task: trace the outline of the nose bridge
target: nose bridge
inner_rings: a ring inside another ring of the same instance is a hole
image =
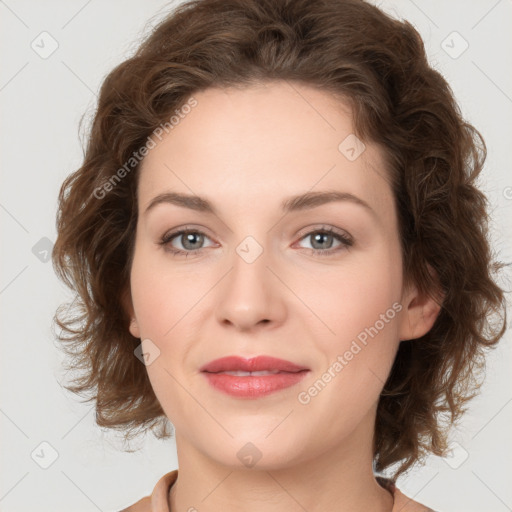
[[[273,259],[270,249],[268,249],[254,237],[249,235],[244,238],[235,249],[231,261],[231,270],[226,277],[224,284],[221,289],[221,295],[218,308],[219,321],[226,322],[245,329],[257,324],[263,320],[268,321],[276,318],[279,313],[279,292],[277,288],[279,284],[271,271],[267,267],[272,266]]]

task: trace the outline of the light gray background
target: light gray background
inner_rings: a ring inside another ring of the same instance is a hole
[[[140,452],[123,453],[120,438],[95,426],[93,405],[82,404],[59,386],[57,380],[64,378],[60,354],[55,348],[50,322],[57,306],[71,296],[53,273],[51,262],[44,262],[45,238],[55,241],[56,198],[63,179],[81,164],[82,154],[77,125],[83,112],[93,113],[97,93],[103,77],[136,48],[138,39],[167,12],[171,4],[159,0],[143,1],[52,1],[0,0],[0,33],[2,62],[0,76],[2,185],[0,191],[0,220],[2,228],[0,294],[2,347],[0,412],[1,442],[0,510],[4,512],[47,511],[117,511],[150,493],[159,477],[178,466],[174,441],[162,442],[148,436],[133,444]],[[512,121],[511,30],[512,4],[510,0],[449,1],[397,0],[378,2],[382,8],[413,23],[424,38],[432,64],[442,72],[452,86],[466,118],[482,132],[488,144],[489,154],[482,182],[493,208],[493,243],[502,260],[511,261],[512,174],[510,170]],[[448,460],[430,457],[425,465],[397,482],[405,493],[441,512],[504,512],[512,509],[512,447],[510,428],[512,414],[511,339],[509,330],[498,349],[489,356],[486,383],[460,428],[451,437],[461,445]],[[51,49],[49,36],[39,36],[45,30],[58,42],[57,51],[43,59],[30,45]],[[46,470],[39,465],[51,462],[52,448],[40,443],[49,443],[59,456]],[[470,46],[459,57],[453,58],[463,47],[464,39]]]

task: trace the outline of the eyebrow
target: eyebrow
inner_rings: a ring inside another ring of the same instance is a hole
[[[287,213],[309,209],[333,202],[347,201],[361,206],[377,217],[376,212],[362,199],[348,192],[332,191],[319,191],[315,192],[310,192],[290,197],[282,202],[281,207],[283,213]],[[159,204],[166,203],[171,204],[201,212],[217,215],[218,213],[214,206],[206,199],[196,195],[185,194],[176,192],[168,192],[157,195],[150,201],[144,213],[145,215],[152,209]]]

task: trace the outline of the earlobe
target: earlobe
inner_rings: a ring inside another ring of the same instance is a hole
[[[131,319],[129,330],[132,335],[137,338],[140,338],[140,331],[137,320],[136,320],[134,311],[133,304],[129,287],[126,287],[122,294],[121,299],[122,305],[126,313]]]
[[[132,336],[137,337],[135,338],[140,338],[140,331],[137,320],[133,317],[132,317],[129,329]]]
[[[400,322],[399,335],[399,341],[420,338],[429,332],[433,326],[438,316],[441,309],[442,300],[444,299],[444,293],[439,291],[435,298],[433,298],[426,294],[420,294],[415,285],[412,287],[406,295],[406,299],[403,303],[404,307]],[[429,272],[434,276],[436,275],[435,271],[428,265]]]

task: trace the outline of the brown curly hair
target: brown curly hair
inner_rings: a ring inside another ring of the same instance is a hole
[[[168,421],[152,389],[145,367],[133,353],[141,342],[129,333],[130,272],[137,219],[137,180],[141,150],[153,133],[187,102],[191,95],[212,86],[243,86],[266,80],[294,81],[318,88],[350,103],[355,133],[360,139],[378,144],[385,154],[399,217],[404,283],[414,282],[419,290],[443,303],[433,328],[419,340],[402,342],[378,403],[374,440],[374,468],[378,473],[396,463],[395,479],[430,452],[442,456],[447,447],[447,432],[464,411],[466,402],[478,393],[486,348],[495,346],[506,330],[506,304],[504,292],[492,277],[505,264],[492,261],[488,230],[487,198],[475,185],[487,154],[481,134],[463,119],[450,87],[440,73],[429,66],[422,39],[409,22],[395,20],[364,0],[194,0],[178,6],[140,45],[135,54],[112,70],[103,82],[82,165],[64,181],[60,191],[57,218],[58,237],[51,257],[58,276],[77,294],[73,303],[60,306],[53,321],[62,329],[57,337],[70,360],[67,367],[84,371],[66,389],[95,401],[97,425],[122,430],[127,438],[149,428],[160,438],[168,437]]]

